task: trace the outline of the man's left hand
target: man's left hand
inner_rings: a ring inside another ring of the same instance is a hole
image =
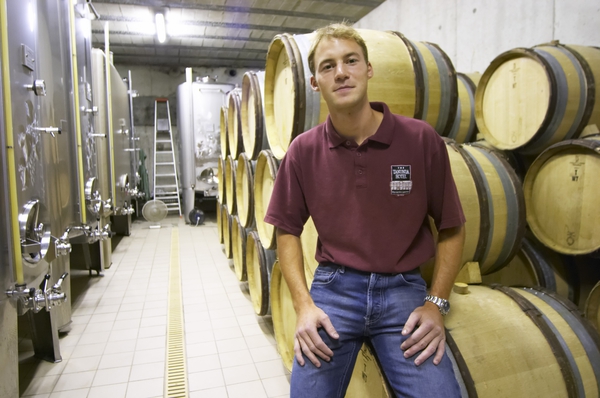
[[[416,308],[409,317],[402,331],[402,335],[406,336],[412,333],[410,337],[403,342],[400,348],[404,351],[404,357],[409,358],[422,351],[420,355],[415,360],[415,365],[419,366],[435,353],[433,361],[436,366],[442,361],[445,350],[445,331],[443,318],[437,306],[427,301],[423,306]]]

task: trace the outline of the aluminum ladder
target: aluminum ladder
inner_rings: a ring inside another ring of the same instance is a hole
[[[179,192],[179,185],[176,166],[170,113],[169,106],[169,102],[167,98],[155,98],[155,105],[154,134],[154,199],[163,201],[167,206],[168,212],[177,211],[181,217],[181,202]]]

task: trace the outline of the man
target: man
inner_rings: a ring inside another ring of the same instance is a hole
[[[292,143],[281,164],[265,221],[277,227],[278,255],[284,277],[290,289],[297,318],[291,386],[291,397],[344,397],[358,352],[365,339],[372,344],[387,379],[398,397],[455,397],[461,395],[450,362],[445,353],[445,338],[442,313],[446,313],[452,285],[459,269],[464,237],[464,217],[451,173],[445,144],[432,128],[424,122],[392,114],[384,103],[370,103],[367,96],[368,80],[374,75],[365,43],[354,29],[343,24],[335,24],[318,30],[309,55],[312,89],[322,94],[330,113],[327,121],[297,137]],[[304,275],[300,234],[309,215],[313,218],[319,237],[316,254],[319,264],[309,293]],[[436,254],[433,280],[429,296],[418,267]],[[428,214],[433,218],[439,231],[437,255],[428,222]]]

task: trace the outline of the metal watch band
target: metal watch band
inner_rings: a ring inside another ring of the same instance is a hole
[[[439,310],[442,315],[446,315],[449,311],[449,304],[448,300],[436,296],[430,295],[425,296],[425,301],[427,301],[431,302],[437,306]]]

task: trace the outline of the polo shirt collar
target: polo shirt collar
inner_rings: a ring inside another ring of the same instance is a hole
[[[383,144],[390,145],[392,141],[393,135],[394,118],[387,105],[382,102],[370,102],[371,108],[375,110],[383,113],[383,119],[378,129],[375,134],[368,138],[368,141],[375,141]],[[334,148],[343,144],[348,140],[341,136],[335,129],[332,123],[330,115],[328,116],[326,121],[325,128],[326,135],[329,142],[329,147]]]

